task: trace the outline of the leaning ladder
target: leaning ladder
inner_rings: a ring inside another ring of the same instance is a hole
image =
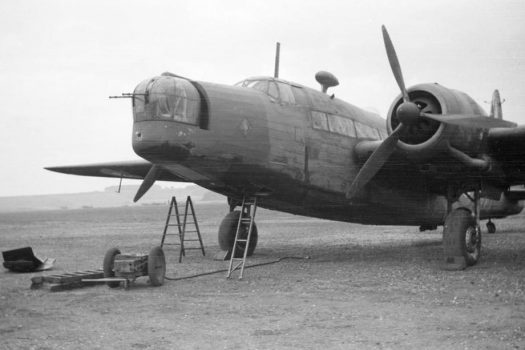
[[[251,235],[253,230],[255,217],[257,206],[257,197],[248,197],[244,196],[243,199],[235,236],[234,244],[232,249],[231,254],[227,278],[231,278],[232,273],[236,270],[240,268],[240,272],[239,279],[242,279],[250,243]],[[239,246],[239,243],[244,243],[244,249],[242,258],[237,256],[237,250]],[[243,226],[249,224],[246,237],[241,237],[243,230]]]
[[[179,263],[181,262],[186,250],[196,250],[200,249],[205,257],[205,252],[193,204],[190,196],[188,196],[185,205],[184,214],[180,213],[175,195],[171,200],[165,226],[163,232],[161,243],[161,248],[165,245],[171,245],[180,246],[179,257]],[[179,235],[179,242],[171,243],[166,243],[166,237],[171,235]],[[196,241],[200,242],[200,247],[186,247],[184,242],[191,242]],[[186,239],[186,233],[197,233],[197,238],[193,239]],[[169,233],[167,229],[171,226],[176,226],[179,232],[173,233]],[[169,223],[174,216],[176,223]],[[187,230],[187,226],[190,226],[191,230]],[[191,216],[187,217],[190,210]],[[182,216],[183,217],[182,224],[181,221]]]

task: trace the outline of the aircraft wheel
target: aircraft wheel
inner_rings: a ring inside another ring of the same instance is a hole
[[[465,208],[457,208],[446,217],[443,234],[443,246],[445,257],[457,257],[464,256],[467,267],[476,264],[479,259],[481,250],[481,231],[470,211]]]
[[[148,256],[148,274],[150,282],[152,286],[159,286],[163,284],[165,275],[166,268],[165,257],[162,247],[158,246],[151,249]]]
[[[121,253],[119,249],[114,247],[114,248],[109,249],[106,253],[103,261],[103,265],[104,277],[106,278],[110,278],[115,277],[115,274],[113,270],[115,257]],[[121,282],[106,282],[107,284],[110,288],[114,288],[119,287],[120,283]]]
[[[496,227],[494,223],[489,220],[486,225],[488,233],[491,234],[497,233],[496,232]]]
[[[224,251],[232,249],[234,244],[236,231],[240,215],[240,211],[238,209],[227,214],[220,224],[218,234],[219,247]],[[258,239],[258,232],[256,224],[254,222],[249,246],[247,255],[252,256],[256,247]],[[248,231],[248,225],[242,225],[241,227],[240,238],[246,238]],[[237,244],[239,248],[235,256],[241,255],[244,253],[245,245],[244,241]]]

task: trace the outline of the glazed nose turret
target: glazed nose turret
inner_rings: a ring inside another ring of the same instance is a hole
[[[145,80],[138,85],[134,91],[133,108],[133,113],[134,121],[155,120],[161,120],[172,121],[196,125],[198,123],[201,102],[199,93],[190,81],[165,73],[162,75]]]
[[[133,113],[134,123],[132,141],[134,151],[140,156],[148,160],[153,161],[161,159],[166,160],[185,160],[189,154],[189,150],[186,146],[190,141],[191,129],[198,128],[201,105],[201,99],[198,91],[190,81],[170,74],[166,73],[143,81],[135,88],[133,102]]]

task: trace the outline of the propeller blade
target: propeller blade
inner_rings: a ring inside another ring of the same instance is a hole
[[[149,190],[154,183],[158,177],[162,169],[160,166],[156,165],[152,165],[152,166],[145,177],[135,196],[133,201],[136,202]]]
[[[405,127],[403,124],[399,124],[397,128],[386,138],[367,160],[352,183],[346,194],[346,198],[349,199],[353,198],[359,191],[362,188],[370,181],[381,168],[395,150],[399,135]]]
[[[499,119],[490,118],[478,115],[460,114],[450,114],[446,115],[438,114],[425,113],[421,113],[420,116],[430,119],[446,124],[461,126],[465,127],[476,128],[489,129],[501,127],[508,128],[517,126],[516,124],[505,120]]]
[[[404,102],[408,102],[410,101],[408,93],[406,89],[401,69],[399,61],[394,47],[387,30],[383,24],[382,29],[385,47],[390,65],[396,81],[402,93]]]

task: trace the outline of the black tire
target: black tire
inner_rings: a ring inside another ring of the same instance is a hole
[[[151,249],[148,256],[148,274],[151,286],[161,286],[164,281],[166,268],[165,257],[162,247],[158,246]]]
[[[493,234],[496,233],[496,227],[494,223],[490,221],[488,223],[487,221],[486,228],[487,226],[487,231],[489,234]]]
[[[236,231],[240,215],[240,210],[235,210],[235,211],[228,213],[222,221],[219,227],[218,238],[220,248],[224,251],[231,250],[234,244]],[[254,221],[252,232],[248,249],[247,256],[252,256],[257,245],[258,239],[258,229]],[[244,255],[245,243],[239,242],[238,245],[238,249],[235,255],[236,257]],[[240,238],[246,239],[248,230],[248,225],[244,224],[241,228]]]
[[[443,246],[445,257],[464,256],[467,266],[471,266],[477,263],[481,254],[481,231],[470,211],[465,208],[458,208],[451,212],[446,218],[443,233]]]
[[[106,253],[103,261],[103,265],[104,277],[106,278],[110,278],[115,277],[115,274],[113,270],[115,257],[120,254],[121,254],[120,250],[114,247],[109,249]],[[114,288],[119,287],[120,283],[121,282],[106,282],[106,283],[110,288]]]

